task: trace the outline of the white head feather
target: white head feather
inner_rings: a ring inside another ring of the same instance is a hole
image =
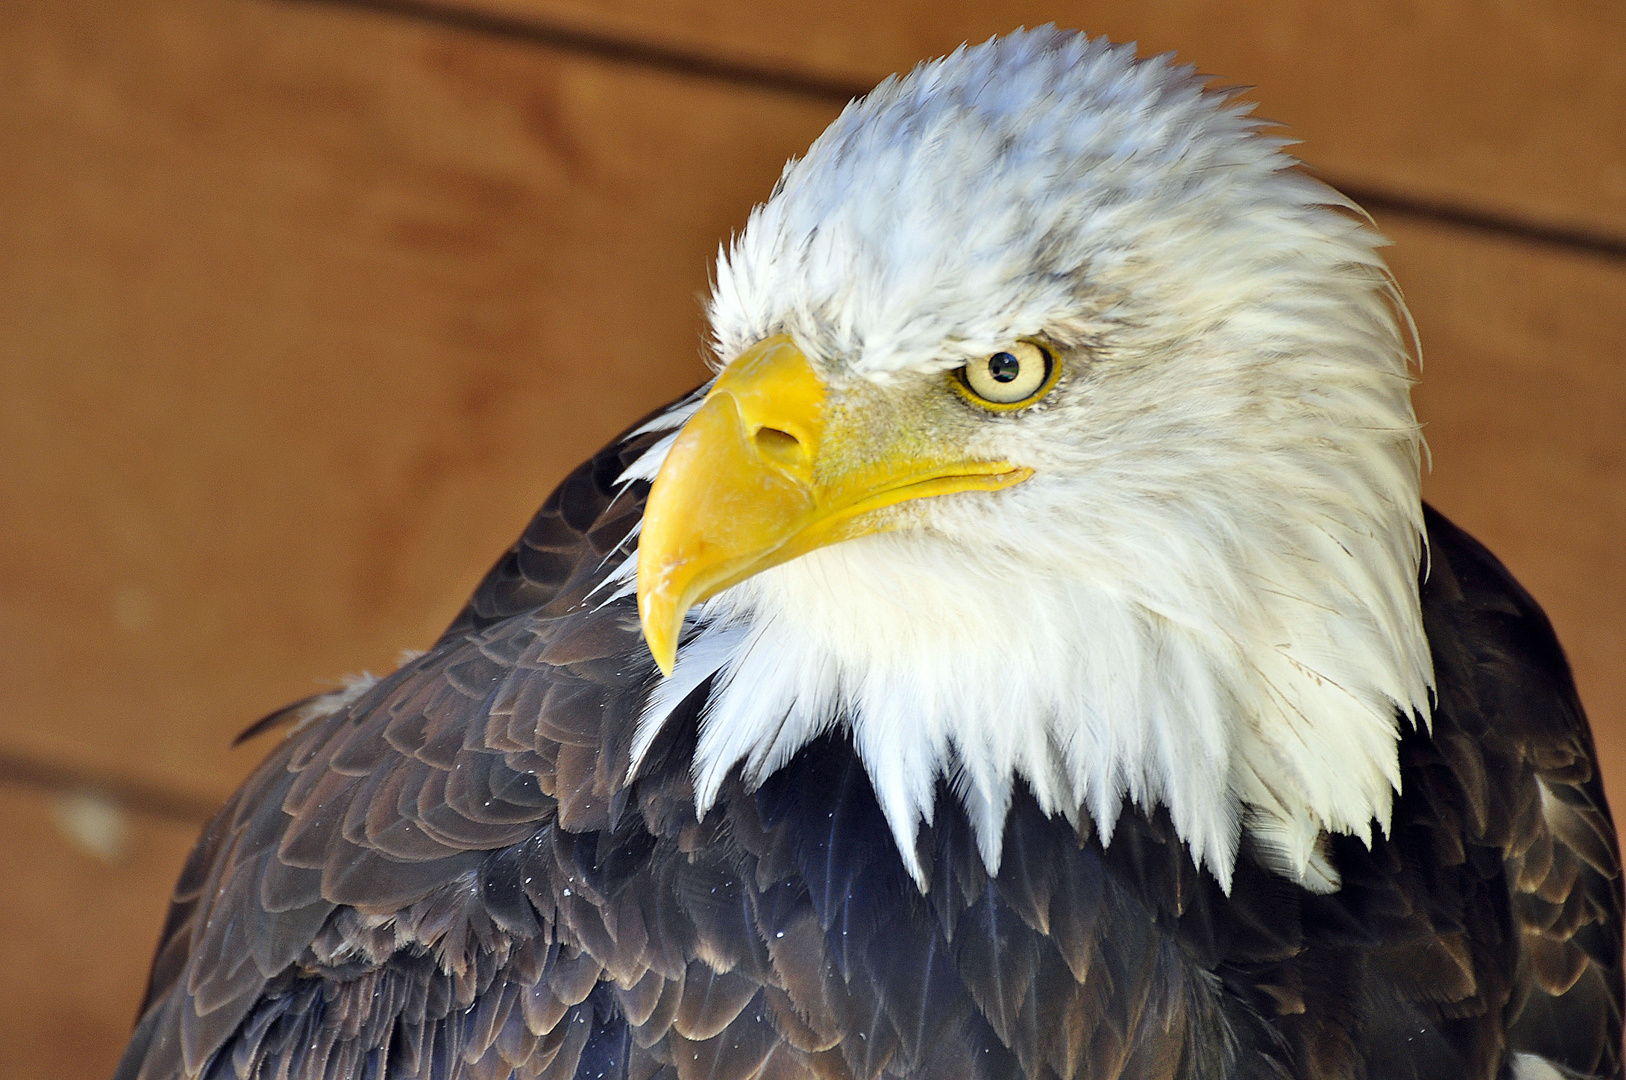
[[[1045,811],[1088,819],[1108,839],[1124,802],[1165,807],[1196,860],[1228,884],[1244,827],[1277,870],[1313,888],[1336,888],[1336,875],[1316,852],[1319,836],[1388,826],[1401,717],[1427,717],[1432,670],[1416,592],[1422,530],[1404,312],[1371,233],[1343,197],[1305,175],[1239,103],[1165,57],[1136,61],[1132,49],[1045,27],[961,49],[855,101],[784,176],[719,262],[710,312],[717,354],[726,360],[770,334],[787,333],[840,377],[887,383],[906,373],[938,371],[1041,334],[1084,357],[1042,406],[988,428],[981,450],[1036,470],[1033,479],[1003,492],[953,495],[914,503],[915,528],[833,545],[763,573],[710,600],[640,725],[640,751],[688,689],[717,672],[694,766],[703,808],[736,765],[758,782],[832,724],[847,725],[910,869],[919,822],[930,820],[938,778],[948,777],[967,807],[987,866],[996,869],[1013,781],[1024,779]],[[669,440],[631,470],[653,476]]]

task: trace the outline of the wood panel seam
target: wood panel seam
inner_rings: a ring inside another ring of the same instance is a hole
[[[610,62],[841,104],[870,91],[872,85],[768,66],[547,21],[436,3],[431,0],[278,0],[283,3],[348,8],[431,23],[443,27],[542,46]]]
[[[550,48],[610,62],[840,104],[869,91],[871,85],[705,53],[701,51],[585,29],[536,17],[517,16],[428,0],[282,0],[278,2],[357,9]],[[1365,185],[1342,183],[1337,176],[1316,171],[1320,177],[1373,212],[1398,213],[1433,221],[1445,226],[1492,233],[1527,242],[1626,262],[1626,237],[1441,202]]]
[[[56,794],[91,792],[109,798],[125,810],[195,827],[212,817],[217,808],[211,801],[196,798],[168,788],[134,779],[96,772],[72,765],[0,750],[0,783],[41,789]]]
[[[1566,228],[1424,199],[1402,196],[1357,184],[1346,184],[1311,170],[1373,214],[1396,214],[1425,220],[1444,227],[1489,234],[1559,249],[1626,262],[1626,237],[1617,237],[1591,230]]]

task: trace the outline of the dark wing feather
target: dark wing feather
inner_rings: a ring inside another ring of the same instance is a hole
[[[1425,620],[1435,656],[1440,696],[1434,739],[1441,762],[1462,790],[1461,829],[1494,845],[1502,855],[1518,964],[1507,1007],[1509,1048],[1515,1052],[1536,1053],[1582,1076],[1621,1076],[1622,938],[1623,887],[1618,849],[1591,735],[1562,650],[1540,608],[1487,550],[1438,514],[1430,511],[1431,568],[1425,589]]]
[[[1186,948],[1247,1007],[1231,1015],[1260,1017],[1270,1029],[1257,1037],[1266,1056],[1279,1053],[1289,1075],[1308,1077],[1412,1076],[1502,1077],[1516,1054],[1536,1053],[1579,1076],[1621,1078],[1622,896],[1618,852],[1596,768],[1593,746],[1562,652],[1538,607],[1486,550],[1431,509],[1426,509],[1430,558],[1422,590],[1423,614],[1435,661],[1438,700],[1429,726],[1403,729],[1398,749],[1402,780],[1388,832],[1367,848],[1352,837],[1328,837],[1326,850],[1343,883],[1333,895],[1311,895],[1263,871],[1245,843],[1229,896],[1219,895],[1205,876],[1177,889],[1177,868],[1155,869],[1162,815],[1131,820],[1132,834],[1114,839],[1106,858],[1135,882]]]
[[[556,896],[554,828],[582,820],[607,825],[594,807],[614,783],[613,767],[597,767],[605,729],[632,728],[651,672],[624,604],[600,613],[583,607],[583,596],[611,565],[632,521],[615,503],[641,504],[641,491],[618,492],[613,479],[656,437],[622,440],[568,477],[433,651],[293,733],[210,824],[183,873],[159,948],[140,1025],[119,1077],[181,1077],[229,1066],[241,1075],[350,1076],[367,1056],[391,1075],[452,1076],[455,1059],[473,1066],[497,1051],[534,1075],[555,1064],[571,1075],[596,1015],[615,1013],[607,997],[582,1011],[606,964],[633,970],[600,919],[561,949],[553,924],[569,924],[577,906]],[[521,992],[565,1006],[556,1023],[534,1031],[514,1018]],[[255,728],[275,726],[319,700],[284,709]],[[603,946],[603,960],[586,961],[580,947],[590,937]],[[585,767],[568,751],[583,744],[593,748]],[[547,960],[520,962],[541,946]]]

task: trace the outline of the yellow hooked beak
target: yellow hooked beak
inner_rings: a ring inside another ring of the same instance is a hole
[[[862,424],[862,410],[837,407],[816,370],[786,335],[761,341],[735,359],[724,371],[700,407],[678,435],[646,501],[638,554],[638,605],[644,636],[661,671],[670,675],[685,614],[694,605],[759,572],[825,545],[895,527],[895,517],[872,512],[904,501],[953,492],[1005,488],[1027,479],[1033,471],[1007,462],[968,461],[947,447],[941,454],[915,431],[876,431]]]

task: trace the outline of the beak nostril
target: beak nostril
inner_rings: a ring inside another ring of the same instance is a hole
[[[758,429],[754,437],[755,443],[759,453],[766,459],[787,465],[797,464],[805,456],[801,441],[788,432],[770,427],[763,427]]]

